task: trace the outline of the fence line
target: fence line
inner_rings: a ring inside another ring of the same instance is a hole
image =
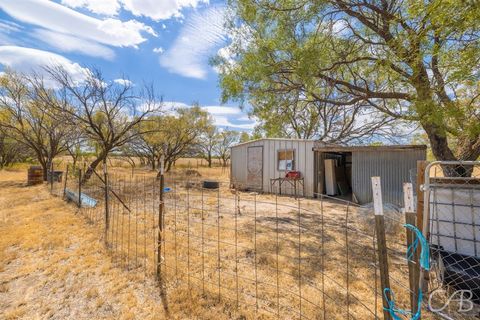
[[[161,179],[147,175],[123,175],[105,171],[105,177],[95,173],[80,186],[81,171],[65,170],[64,183],[52,183],[51,190],[53,194],[65,197],[80,204],[79,212],[95,227],[118,265],[129,270],[142,273],[145,280],[150,277],[158,279],[163,295],[172,290],[184,290],[188,293],[196,292],[206,299],[225,304],[230,314],[250,318],[259,317],[291,319],[383,319],[381,268],[377,255],[379,244],[375,230],[373,209],[361,207],[356,204],[322,195],[314,200],[308,199],[294,200],[287,196],[267,195],[230,190],[228,183],[223,183],[215,190],[204,188],[198,180],[167,177]],[[399,306],[410,310],[412,289],[409,283],[406,233],[402,228],[405,216],[385,212],[385,253],[390,264],[389,278]]]

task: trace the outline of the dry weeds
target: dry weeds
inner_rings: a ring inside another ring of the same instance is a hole
[[[373,226],[355,218],[356,211],[351,207],[348,240],[345,231],[345,206],[332,202],[324,202],[327,227],[323,241],[320,237],[320,202],[315,200],[302,200],[302,209],[316,214],[302,213],[301,264],[300,269],[295,258],[298,254],[298,231],[296,201],[287,197],[278,198],[282,208],[278,213],[280,223],[278,229],[275,224],[275,197],[271,195],[258,196],[259,203],[254,209],[251,194],[241,193],[240,214],[236,215],[234,196],[226,187],[221,190],[221,196],[229,199],[221,203],[221,213],[217,212],[217,201],[215,193],[205,195],[203,211],[196,191],[197,202],[193,201],[187,217],[184,200],[187,192],[184,186],[176,186],[176,193],[171,193],[167,210],[164,250],[164,272],[167,294],[162,303],[154,278],[155,244],[156,209],[159,203],[148,203],[146,211],[141,208],[130,214],[125,213],[118,203],[113,202],[111,219],[116,228],[109,236],[111,251],[106,251],[102,237],[102,204],[95,210],[82,210],[80,215],[76,208],[48,194],[46,186],[25,187],[25,171],[1,171],[0,176],[0,203],[9,206],[0,210],[0,217],[5,216],[5,222],[0,225],[0,312],[8,319],[24,318],[135,319],[160,319],[164,318],[191,319],[236,319],[275,318],[274,312],[279,309],[282,318],[291,319],[299,307],[299,270],[302,275],[301,290],[304,314],[313,319],[323,319],[322,311],[317,306],[322,304],[323,298],[319,289],[322,272],[331,278],[325,281],[327,319],[342,319],[346,317],[345,308],[346,304],[356,319],[370,319],[374,317],[366,311],[365,305],[381,314],[381,297],[372,294],[372,287],[379,286],[373,267],[375,253],[372,241],[366,234],[372,234]],[[391,241],[390,264],[391,276],[402,284],[408,284],[408,276],[402,250],[405,243],[404,232],[387,235]],[[201,176],[228,181],[228,170],[219,167],[210,169],[198,167]],[[398,300],[404,302],[409,300],[405,290],[397,284],[393,284]],[[116,174],[131,175],[125,164],[109,171]],[[222,301],[218,301],[218,270],[221,270]],[[150,179],[157,174],[147,169],[135,170]],[[255,289],[252,280],[255,263],[260,285]],[[239,246],[237,253],[231,245],[217,242],[218,238],[231,244],[235,238]],[[240,309],[236,309],[236,296],[237,277],[239,281]],[[124,197],[139,191],[128,185]],[[348,284],[352,296],[349,302],[343,289]],[[171,176],[178,178],[185,168],[179,169]],[[275,276],[277,268],[283,272],[278,281]],[[129,204],[135,205],[136,197],[129,197]],[[280,297],[276,289],[277,281],[281,283]],[[222,258],[219,269],[217,257],[218,250]],[[173,207],[172,197],[176,197],[178,208]],[[322,240],[326,254],[320,254]],[[350,251],[346,252],[345,242],[350,244]],[[144,252],[143,244],[148,242],[148,250]],[[133,252],[138,260],[132,264]],[[255,303],[259,303],[260,310],[256,312]],[[256,289],[261,299],[255,300]],[[190,239],[185,236],[189,227]],[[196,221],[188,225],[186,219]],[[279,232],[280,242],[274,237]],[[190,241],[190,252],[185,248]],[[187,286],[189,274],[191,286]],[[261,310],[273,310],[273,314]],[[132,239],[125,246],[126,239]]]
[[[111,260],[97,234],[97,229],[86,223],[84,218],[76,214],[77,209],[58,198],[52,198],[44,185],[30,187],[26,187],[26,171],[22,168],[17,170],[0,171],[0,217],[4,217],[0,224],[0,319],[121,319],[208,318],[227,319],[221,307],[206,301],[204,305],[201,299],[194,299],[195,305],[190,303],[192,295],[184,291],[172,292],[168,316],[159,298],[158,290],[152,278],[146,280],[134,272],[127,272],[116,266]]]

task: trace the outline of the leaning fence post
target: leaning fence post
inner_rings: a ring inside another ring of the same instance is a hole
[[[105,243],[108,244],[107,238],[108,234],[109,224],[109,186],[108,173],[106,160],[104,160],[104,164],[103,168],[104,172],[104,181],[105,189],[104,193],[105,201],[105,231],[104,229],[105,235]]]
[[[163,156],[162,156],[160,168],[160,174],[159,207],[158,230],[157,256],[158,258],[157,264],[157,268],[156,272],[158,281],[160,286],[162,285],[161,270],[161,259],[162,243],[163,223],[164,201],[164,173]]]
[[[78,207],[81,208],[82,204],[81,196],[82,188],[82,183],[81,185],[82,177],[82,169],[79,169],[78,172]]]
[[[382,298],[384,310],[384,319],[389,320],[391,319],[388,309],[389,307],[389,301],[391,301],[391,296],[389,291],[390,287],[389,279],[388,260],[387,246],[386,244],[385,225],[381,187],[381,182],[380,177],[371,177],[373,195],[375,219],[375,225],[377,237],[378,256],[382,290]]]
[[[412,256],[408,260],[409,278],[410,298],[411,308],[412,312],[416,312],[418,303],[417,304],[418,292],[418,283],[416,279],[417,268],[419,271],[419,266],[417,261],[413,261],[414,257],[417,255],[416,250],[415,252],[411,252]],[[411,225],[416,226],[416,216],[414,204],[413,188],[412,183],[404,183],[403,186],[404,195],[405,219],[406,223]],[[411,248],[414,241],[414,235],[412,230],[406,227],[407,243],[407,248]]]

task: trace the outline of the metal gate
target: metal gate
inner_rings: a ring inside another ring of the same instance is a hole
[[[428,309],[445,319],[478,319],[480,315],[480,162],[453,162],[437,161],[429,164],[425,171],[424,198],[424,232],[427,236],[431,246],[431,271],[424,277],[428,282]]]
[[[248,147],[247,152],[247,187],[248,189],[260,191],[263,190],[263,146],[251,146],[253,147]]]

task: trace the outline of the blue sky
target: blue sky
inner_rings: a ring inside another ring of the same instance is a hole
[[[29,72],[47,64],[61,64],[74,75],[81,77],[83,68],[96,67],[102,70],[105,78],[114,81],[125,76],[136,85],[153,82],[158,94],[162,95],[167,105],[185,106],[197,101],[213,114],[217,125],[240,130],[250,130],[255,123],[234,104],[221,105],[217,73],[208,63],[209,59],[229,43],[229,39],[223,28],[225,3],[197,0],[0,0],[0,65],[24,72]]]

